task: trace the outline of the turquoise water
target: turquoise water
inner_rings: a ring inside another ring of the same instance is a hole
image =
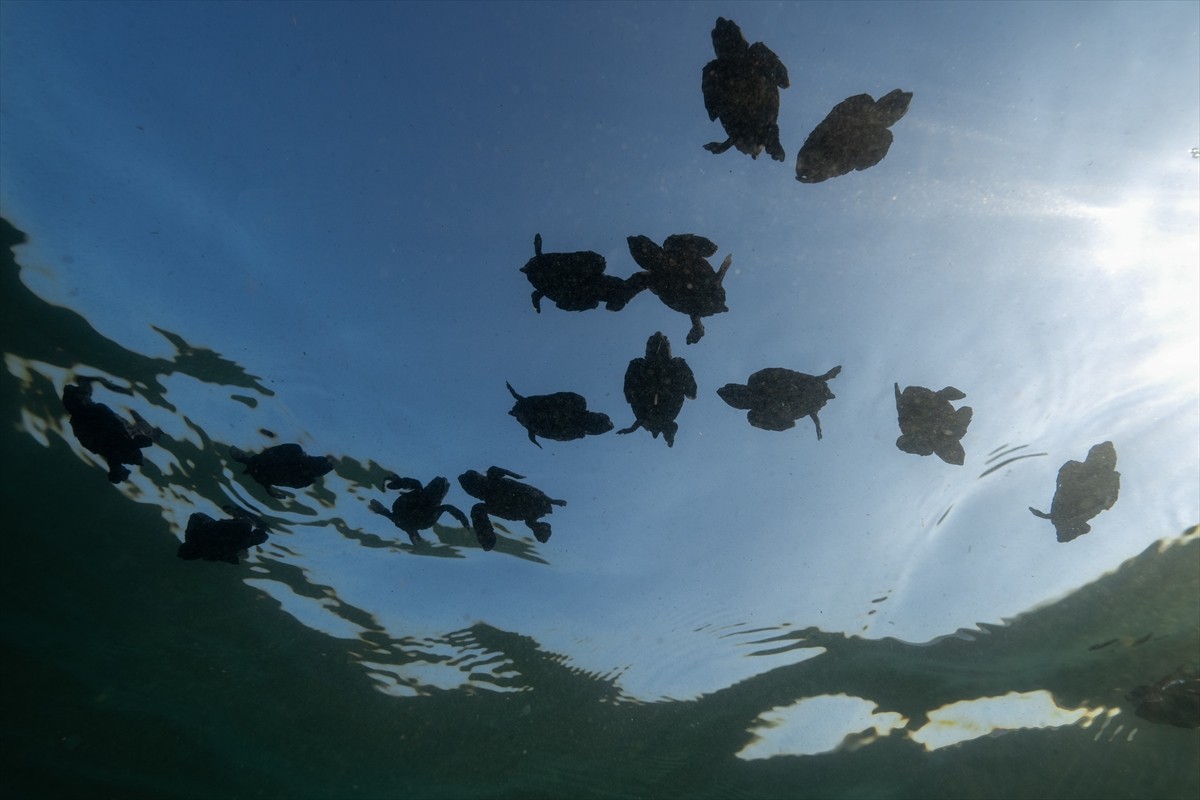
[[[8,367],[2,374],[3,502],[8,551],[2,562],[4,691],[1,791],[7,797],[930,797],[1188,798],[1200,791],[1200,731],[1147,723],[1134,716],[1124,694],[1196,659],[1200,646],[1200,535],[1176,531],[1100,579],[1003,625],[986,625],[920,645],[822,631],[812,627],[727,625],[722,635],[739,640],[750,659],[795,649],[817,654],[690,700],[646,702],[629,697],[612,675],[590,673],[529,636],[477,622],[435,637],[395,637],[377,626],[371,616],[274,554],[238,566],[176,559],[179,533],[152,498],[110,486],[101,467],[81,460],[58,400],[58,370],[102,371],[134,384],[149,403],[166,408],[171,396],[159,388],[170,375],[185,374],[250,397],[259,391],[252,370],[168,335],[180,351],[174,358],[148,358],[105,339],[73,310],[45,303],[23,286],[16,262],[5,258],[0,323]],[[905,719],[887,736],[854,725],[842,746],[804,747],[777,740],[775,758],[744,758],[757,738],[771,740],[770,714],[806,698],[842,695],[865,699],[869,708]],[[1061,709],[1089,709],[1085,718],[1038,728],[1035,720],[984,736],[960,721],[933,725],[961,741],[929,749],[916,734],[940,706],[1015,693],[1047,692]],[[228,444],[192,420],[201,448],[179,439],[162,442],[182,466],[164,474],[150,463],[141,473],[164,498],[181,489],[220,496],[200,475],[220,473],[218,453]],[[357,634],[330,635],[303,624],[256,584],[271,583],[325,604]],[[461,687],[439,688],[409,677],[405,692],[388,691],[387,674],[438,661],[464,675]],[[445,554],[472,545],[466,531],[437,530]],[[351,480],[375,477],[371,467],[340,459],[336,473]],[[321,492],[303,496],[320,512]]]

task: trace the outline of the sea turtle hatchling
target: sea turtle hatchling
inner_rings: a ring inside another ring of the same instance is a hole
[[[796,179],[803,183],[817,183],[858,170],[864,170],[877,164],[885,157],[893,140],[893,135],[889,128],[904,116],[912,98],[912,93],[896,89],[876,101],[868,94],[861,94],[850,97],[835,106],[822,122],[810,133],[797,155]]]
[[[964,399],[966,395],[955,387],[946,387],[936,392],[924,387],[910,386],[901,391],[895,382],[894,389],[898,419],[901,435],[896,441],[897,448],[904,452],[924,456],[936,453],[944,462],[961,466],[965,460],[965,453],[960,441],[965,434],[972,418],[972,408],[965,406],[956,410],[950,402]]]
[[[553,506],[565,506],[567,501],[551,498],[539,489],[521,482],[524,476],[503,468],[491,466],[484,475],[472,469],[460,475],[458,479],[463,490],[480,501],[471,508],[470,516],[478,540],[483,550],[491,550],[496,544],[496,535],[489,515],[512,521],[523,521],[531,530],[538,542],[545,543],[551,537],[551,525],[539,519],[553,512]]]
[[[1085,462],[1069,460],[1060,468],[1049,514],[1029,506],[1030,513],[1053,522],[1059,542],[1068,542],[1091,531],[1088,521],[1102,512],[1113,507],[1119,495],[1120,473],[1115,470],[1117,458],[1112,441],[1105,441],[1090,448]]]
[[[327,456],[308,456],[298,444],[290,443],[270,447],[255,455],[251,455],[235,447],[230,447],[230,455],[236,461],[245,464],[244,472],[265,488],[270,497],[281,499],[289,496],[273,487],[305,488],[334,468],[334,460]]]
[[[546,296],[564,311],[580,311],[594,309],[603,301],[607,310],[617,311],[623,308],[636,292],[632,293],[625,280],[605,274],[606,264],[604,256],[592,251],[584,251],[564,253],[543,253],[540,232],[534,238],[535,254],[521,269],[533,286],[532,302],[536,312],[541,313],[540,300]]]
[[[706,238],[693,234],[676,234],[667,237],[661,247],[646,236],[630,236],[627,240],[631,254],[643,271],[635,273],[627,280],[634,294],[648,287],[666,306],[691,317],[692,326],[686,338],[687,344],[695,344],[704,334],[703,317],[728,311],[723,281],[732,261],[732,254],[728,255],[718,270],[714,270],[706,259],[718,251],[718,246]]]
[[[777,55],[761,42],[749,44],[735,22],[719,17],[711,34],[714,51],[717,57],[705,66],[702,73],[702,89],[706,109],[711,120],[720,119],[728,138],[723,142],[712,142],[703,147],[714,154],[723,153],[732,146],[755,159],[765,149],[774,160],[783,161],[786,156],[779,140],[778,116],[780,101],[779,89],[790,86],[787,69]]]
[[[834,395],[826,383],[841,372],[840,364],[819,377],[779,367],[764,368],[750,375],[746,384],[729,383],[717,390],[720,397],[729,405],[735,408],[748,411],[748,421],[753,426],[765,430],[782,431],[794,427],[796,420],[806,416],[813,420],[818,440],[823,436],[818,413]]]
[[[673,357],[669,340],[663,333],[657,332],[647,339],[645,356],[631,360],[627,368],[624,380],[624,394],[635,415],[634,424],[616,433],[628,434],[642,426],[656,439],[661,433],[669,447],[673,447],[673,442],[678,426],[675,420],[682,408],[685,398],[696,399],[697,387],[693,372],[682,357]]]
[[[587,435],[600,435],[613,429],[613,423],[607,415],[599,412],[588,411],[586,399],[575,392],[558,392],[546,395],[523,396],[516,392],[507,381],[506,386],[516,401],[509,414],[527,429],[530,441],[541,447],[535,436],[561,441],[569,441],[582,438]]]
[[[423,487],[418,479],[389,475],[384,480],[384,490],[401,490],[401,494],[394,502],[390,511],[381,503],[374,499],[369,502],[369,509],[388,518],[399,528],[407,533],[413,546],[423,542],[420,531],[431,528],[444,513],[448,513],[465,528],[471,525],[465,514],[454,506],[442,503],[451,485],[447,478],[440,476],[434,477]]]
[[[1126,699],[1134,705],[1136,715],[1150,722],[1191,729],[1200,728],[1200,671],[1189,670],[1181,666],[1177,670],[1152,684],[1139,686],[1129,692]]]
[[[84,448],[102,457],[108,464],[108,480],[115,484],[124,480],[131,474],[124,464],[140,466],[145,462],[141,450],[148,447],[161,435],[161,431],[152,426],[135,411],[131,411],[132,421],[123,420],[109,407],[92,399],[93,383],[99,383],[114,392],[132,395],[132,390],[116,385],[104,378],[79,376],[75,384],[65,385],[62,396],[62,403],[69,416],[72,431]]]
[[[185,560],[221,561],[233,564],[239,564],[238,556],[251,547],[261,545],[267,541],[269,528],[258,518],[234,506],[225,506],[222,510],[231,515],[230,519],[216,520],[203,513],[193,513],[188,520],[184,542],[180,544],[177,553],[178,557]]]

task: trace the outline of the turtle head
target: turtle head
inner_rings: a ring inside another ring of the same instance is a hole
[[[465,492],[474,497],[481,499],[486,492],[486,485],[487,481],[484,475],[474,470],[469,470],[458,477],[458,481]]]
[[[732,58],[748,50],[749,46],[738,25],[731,20],[719,17],[711,34],[715,54],[719,58]]]
[[[646,352],[646,359],[671,358],[671,348],[670,343],[666,335],[661,332],[657,332],[647,339]]]

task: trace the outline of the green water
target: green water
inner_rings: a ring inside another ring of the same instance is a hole
[[[467,689],[427,690],[414,698],[383,694],[362,663],[408,659],[404,645],[375,636],[339,640],[306,627],[249,584],[248,567],[176,559],[179,537],[150,499],[126,496],[107,482],[102,468],[84,463],[69,445],[55,385],[38,365],[106,372],[136,385],[145,399],[165,404],[160,378],[173,372],[265,393],[243,368],[169,334],[180,355],[173,359],[148,359],[101,337],[78,313],[46,304],[26,289],[8,249],[18,235],[5,225],[5,261],[0,267],[0,333],[9,366],[0,376],[3,535],[9,544],[2,562],[3,693],[0,794],[5,797],[795,797],[1194,798],[1200,795],[1200,733],[1137,720],[1123,698],[1128,689],[1200,660],[1200,538],[1194,529],[1169,547],[1150,549],[1112,574],[1008,625],[921,645],[804,630],[764,632],[762,649],[821,646],[822,656],[772,670],[693,701],[628,703],[610,678],[580,672],[527,636],[479,624],[444,637],[508,663],[504,682],[482,673]],[[902,733],[828,753],[745,761],[734,755],[751,742],[759,714],[810,696],[841,693],[867,698],[921,726],[928,712],[953,701],[1047,689],[1061,707],[1121,707],[1111,724],[1008,731],[928,752]],[[163,490],[181,484],[203,495],[212,489],[200,480],[226,444],[205,440],[208,447],[167,443],[189,468],[168,476],[144,469]],[[264,573],[300,593],[319,591],[286,564],[272,563]]]

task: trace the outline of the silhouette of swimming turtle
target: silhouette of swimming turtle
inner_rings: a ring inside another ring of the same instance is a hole
[[[726,296],[722,283],[732,261],[732,255],[728,255],[719,270],[714,270],[705,258],[717,253],[718,247],[708,239],[694,234],[678,234],[669,236],[661,247],[646,236],[629,236],[628,241],[630,252],[643,271],[634,274],[627,280],[635,294],[646,287],[670,308],[690,316],[692,325],[685,341],[694,345],[704,334],[703,317],[728,311],[725,302]]]
[[[1058,473],[1055,492],[1049,514],[1030,507],[1029,511],[1038,517],[1051,520],[1056,530],[1058,541],[1067,542],[1091,531],[1089,520],[1113,506],[1118,498],[1120,473],[1115,470],[1117,459],[1115,448],[1110,440],[1091,447],[1084,463],[1070,460],[1061,467]]]
[[[864,170],[880,162],[886,155],[893,140],[893,133],[888,129],[905,115],[913,94],[896,89],[876,101],[868,94],[855,95],[839,103],[809,135],[797,156],[796,171],[797,180],[803,183],[818,183],[854,170]]]
[[[1173,673],[1152,684],[1139,686],[1128,692],[1127,700],[1135,705],[1135,715],[1154,723],[1167,724],[1182,728],[1200,728],[1200,671],[1188,670],[1181,666]]]
[[[573,392],[559,392],[546,395],[523,396],[517,393],[507,381],[506,386],[516,401],[509,414],[527,429],[530,441],[541,447],[535,436],[561,441],[571,441],[589,435],[603,434],[613,428],[613,423],[605,413],[588,411],[585,397]]]
[[[823,436],[818,413],[834,395],[826,383],[841,372],[840,364],[821,376],[814,376],[784,368],[773,367],[760,370],[750,375],[746,384],[729,383],[717,390],[720,397],[732,407],[748,411],[748,420],[752,426],[765,430],[782,431],[794,427],[796,420],[806,416],[813,420],[819,441]]]
[[[230,447],[230,454],[233,459],[245,465],[244,472],[265,488],[270,496],[278,499],[287,498],[287,494],[274,488],[278,486],[293,488],[304,488],[312,484],[315,480],[331,471],[334,466],[333,460],[326,456],[308,456],[299,444],[289,443],[270,447],[255,455],[251,455],[235,447]]]
[[[177,556],[185,560],[221,561],[233,564],[239,564],[238,556],[249,548],[263,544],[267,541],[269,528],[258,518],[234,506],[225,506],[222,510],[231,515],[230,519],[216,520],[203,513],[197,512],[190,516],[185,533],[185,541],[179,545]]]
[[[965,394],[953,387],[946,387],[936,392],[921,386],[908,386],[902,393],[897,382],[894,387],[899,426],[902,433],[895,445],[902,451],[923,456],[935,453],[947,464],[962,465],[965,460],[965,453],[960,441],[965,434],[972,418],[972,408],[965,406],[956,410],[950,402],[965,398]]]
[[[660,433],[671,448],[678,428],[675,420],[682,408],[685,398],[696,399],[697,386],[691,369],[682,357],[672,357],[669,340],[662,332],[656,332],[647,341],[645,356],[631,360],[627,368],[624,380],[624,394],[635,415],[634,423],[617,434],[627,434],[644,427],[656,439]]]
[[[413,546],[423,542],[420,531],[431,528],[444,513],[449,513],[465,528],[471,525],[465,514],[454,506],[442,503],[451,485],[447,478],[440,476],[434,477],[424,487],[417,479],[390,475],[385,478],[384,485],[385,490],[399,489],[402,493],[395,500],[390,511],[381,503],[374,499],[369,502],[369,509],[388,518],[399,528],[407,533]]]
[[[566,501],[551,498],[539,489],[519,481],[525,476],[493,465],[485,475],[471,469],[459,476],[459,483],[468,494],[481,501],[473,506],[470,513],[472,522],[478,540],[483,550],[491,550],[495,546],[496,536],[489,515],[512,521],[522,521],[529,527],[538,541],[544,543],[551,537],[551,525],[539,519],[553,512],[552,506],[566,506]]]
[[[603,301],[607,310],[616,311],[621,310],[636,292],[631,292],[625,281],[615,276],[605,274],[606,264],[604,257],[592,251],[584,251],[565,253],[543,253],[541,233],[534,235],[535,255],[521,269],[533,286],[532,302],[536,312],[540,313],[540,300],[548,296],[561,310],[576,311],[595,309]]]
[[[784,161],[785,154],[780,142],[777,120],[780,100],[779,89],[790,86],[787,70],[777,55],[761,42],[749,45],[735,22],[719,17],[711,35],[716,58],[704,66],[702,77],[702,91],[710,120],[720,119],[728,138],[723,142],[714,142],[704,145],[705,149],[715,154],[723,153],[732,146],[755,159],[765,149],[775,161]]]
[[[161,431],[152,426],[135,411],[131,411],[132,422],[121,419],[111,408],[92,399],[93,383],[100,383],[112,391],[132,395],[132,390],[118,386],[103,378],[81,376],[76,379],[78,383],[65,385],[62,396],[62,403],[69,416],[72,431],[84,448],[102,457],[108,465],[108,479],[115,484],[124,480],[131,474],[124,464],[140,466],[145,462],[141,450],[148,447],[161,435]]]

